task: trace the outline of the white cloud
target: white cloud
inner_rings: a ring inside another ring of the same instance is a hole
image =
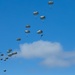
[[[18,55],[19,57],[23,57],[28,59],[29,58],[43,58],[43,60],[41,62],[42,65],[51,66],[49,67],[54,66],[52,67],[59,66],[57,67],[61,66],[59,67],[69,66],[75,64],[75,52],[65,52],[63,49],[61,44],[57,42],[53,42],[45,41],[39,40],[41,41],[37,41],[32,43],[25,43],[20,45],[20,51]]]

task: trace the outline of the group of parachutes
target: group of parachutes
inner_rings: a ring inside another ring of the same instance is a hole
[[[3,61],[1,60],[6,61],[9,59],[9,58],[17,54],[16,50],[14,53],[12,50],[13,49],[9,49],[7,52],[7,56],[5,54],[1,53],[0,54],[0,61]],[[29,28],[31,27],[29,24],[25,26],[26,28],[25,33],[27,34],[31,33],[30,32]],[[43,30],[39,29],[41,30],[37,30],[37,34],[40,34],[42,38],[43,34]],[[35,16],[36,16],[40,13],[38,11],[34,11],[33,14]],[[54,1],[50,0],[52,1],[48,1],[49,6],[50,5],[53,5],[54,3]],[[46,18],[43,14],[41,17],[40,15],[40,19],[43,20]],[[17,41],[21,41],[21,38],[17,38],[16,42]],[[2,71],[6,72],[8,70],[5,69]],[[6,57],[4,57],[5,55]]]
[[[12,49],[8,49],[6,53],[7,54],[5,54],[1,52],[0,53],[0,61],[6,61],[11,57],[17,54],[17,51],[14,51],[13,53]],[[8,70],[5,69],[2,71],[6,72]]]
[[[31,33],[30,32],[29,28],[31,27],[29,24],[25,26],[26,28],[25,33],[27,34]],[[43,35],[43,30],[39,29],[41,30],[37,30],[37,34],[40,34],[41,38]],[[38,11],[34,11],[33,14],[35,16],[36,16],[40,13]],[[54,1],[50,0],[52,1],[48,1],[49,6],[50,5],[53,5],[54,3]],[[43,14],[41,17],[40,15],[40,19],[43,20],[46,18]],[[21,38],[17,38],[17,41],[21,41]]]

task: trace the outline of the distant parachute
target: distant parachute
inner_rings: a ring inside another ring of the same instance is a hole
[[[31,26],[30,25],[26,25],[26,28],[30,28]]]
[[[4,58],[7,60],[8,58],[9,57]]]
[[[37,33],[37,34],[41,35],[42,38],[43,35],[43,31],[42,30],[38,30]]]
[[[1,57],[0,60],[3,60]]]
[[[12,52],[12,49],[10,49],[6,52],[8,53]]]
[[[3,71],[6,72],[6,70]]]
[[[48,4],[51,8],[54,3],[54,1],[50,0],[52,1],[48,1]]]
[[[49,6],[50,5],[54,4],[54,1],[48,1]]]
[[[38,34],[42,34],[44,32],[42,30],[38,30],[37,33]]]
[[[25,30],[25,33],[30,33],[30,30]]]
[[[44,16],[40,16],[40,19],[43,20],[47,17]]]
[[[17,38],[17,41],[21,41],[21,38]]]
[[[38,15],[40,13],[38,11],[34,11],[33,14],[34,15]]]
[[[10,57],[14,54],[11,53],[7,55],[9,56]]]
[[[6,59],[3,60],[6,61]]]
[[[17,53],[17,52],[13,52],[12,55],[18,54]]]
[[[4,56],[4,54],[1,54],[1,56]]]

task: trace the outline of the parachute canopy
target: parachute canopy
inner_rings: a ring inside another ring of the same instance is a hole
[[[52,1],[48,1],[49,6],[50,5],[54,4],[54,2]]]
[[[3,71],[6,72],[6,70]]]
[[[8,59],[8,57],[4,58],[7,59]]]
[[[10,57],[14,54],[11,53],[7,55],[9,56]]]
[[[1,57],[0,60],[3,60]]]
[[[6,61],[6,59],[3,60]]]
[[[38,11],[34,11],[33,14],[34,15],[38,15],[40,13]]]
[[[6,52],[9,53],[13,50],[11,49],[10,49]]]
[[[25,33],[30,33],[30,30],[25,30]]]
[[[30,25],[26,25],[26,28],[30,28]]]
[[[21,38],[17,38],[17,41],[21,41]]]
[[[46,18],[45,16],[40,16],[40,20],[41,18],[42,20]]]
[[[18,53],[16,52],[11,53],[14,55]]]
[[[42,30],[38,30],[37,33],[38,34],[42,34],[44,32]]]
[[[1,56],[4,56],[4,54],[1,54]]]

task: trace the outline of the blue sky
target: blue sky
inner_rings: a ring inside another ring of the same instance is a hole
[[[51,42],[56,42],[60,43],[63,48],[64,52],[71,52],[75,50],[75,24],[74,18],[75,19],[75,1],[73,0],[61,0],[63,1],[56,0],[58,1],[54,0],[54,4],[51,8],[48,4],[48,1],[46,0],[13,0],[0,0],[0,51],[4,53],[10,48],[14,49],[12,50],[18,49],[20,50],[19,44],[30,43],[32,43],[41,40]],[[0,74],[4,75],[3,70],[5,68],[7,68],[7,70],[6,74],[11,75],[9,74],[18,75],[16,74],[21,75],[27,74],[26,75],[59,75],[74,75],[75,73],[74,69],[75,65],[73,65],[69,67],[48,67],[42,66],[38,64],[42,59],[40,58],[26,59],[28,58],[16,58],[18,57],[10,59],[6,62],[0,61],[0,66],[1,64],[0,70]],[[25,26],[26,24],[30,24],[31,26],[30,30],[31,32],[28,36],[27,38],[26,35],[24,31],[26,29]],[[44,35],[40,40],[40,36],[36,34],[36,32],[38,29],[42,29],[44,33]],[[42,15],[45,15],[46,17],[46,19],[42,22],[39,17]],[[39,14],[36,18],[33,14],[33,11],[39,11]],[[23,38],[22,39],[19,43],[15,39],[19,37]],[[32,56],[34,56],[33,54]]]

